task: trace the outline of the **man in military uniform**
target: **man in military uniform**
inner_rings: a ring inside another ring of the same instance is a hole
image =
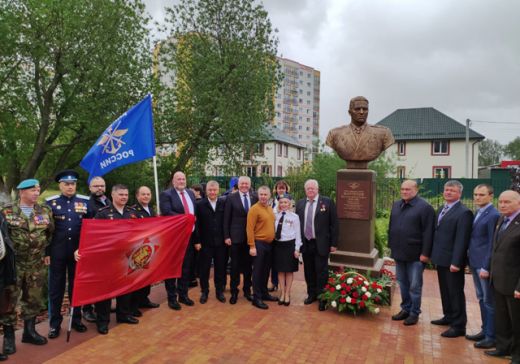
[[[112,189],[112,205],[100,209],[94,219],[124,219],[139,218],[139,213],[131,207],[127,206],[128,198],[128,188],[120,184],[115,184]],[[118,323],[138,324],[139,320],[132,315],[132,307],[133,303],[137,298],[135,292],[126,294],[117,297],[116,318]],[[110,313],[111,299],[95,303],[97,318],[96,324],[99,334],[108,334],[108,326],[110,319]]]
[[[133,207],[138,213],[141,218],[155,217],[156,213],[154,209],[150,204],[152,197],[152,193],[150,188],[146,186],[140,186],[136,192],[136,197],[137,203]],[[143,314],[137,308],[158,308],[160,305],[149,300],[149,295],[152,287],[148,285],[139,290],[135,293],[138,298],[136,301],[132,311],[134,316],[139,317]]]
[[[59,336],[63,318],[61,314],[61,310],[65,289],[66,279],[68,275],[68,295],[71,302],[74,280],[75,268],[74,251],[78,249],[81,227],[83,218],[87,213],[88,196],[76,194],[76,183],[79,175],[73,170],[64,170],[56,175],[55,181],[59,183],[60,195],[55,195],[46,199],[48,205],[52,210],[54,221],[55,229],[51,243],[47,248],[46,255],[50,257],[49,284],[49,332],[48,337],[52,339]],[[81,308],[74,308],[72,320],[72,328],[79,332],[84,332],[88,329],[81,321]]]
[[[0,213],[0,244],[2,249],[0,251],[0,308],[2,313],[5,309],[6,305],[6,298],[4,294],[4,287],[16,284],[16,277],[15,260],[13,244],[10,238],[9,238],[7,222],[5,220],[4,215]],[[2,351],[0,354],[0,361],[4,361],[8,359],[7,355]],[[0,322],[1,320],[1,313],[0,315]]]
[[[89,184],[90,196],[87,207],[87,213],[85,218],[94,218],[100,208],[111,206],[111,202],[105,194],[106,190],[106,185],[105,180],[101,177],[97,176],[92,178]],[[86,321],[96,323],[96,316],[93,305],[84,305],[82,308],[83,313],[83,317]]]
[[[44,308],[42,289],[45,283],[45,265],[49,265],[49,260],[45,255],[45,249],[49,241],[54,228],[53,224],[52,213],[49,207],[37,203],[40,192],[39,182],[35,179],[29,179],[21,182],[17,187],[19,191],[19,198],[15,203],[6,205],[0,210],[8,224],[8,233],[14,245],[17,268],[17,280],[16,285],[7,286],[6,290],[10,295],[8,312],[0,318],[4,328],[4,354],[12,354],[16,352],[14,330],[17,318],[15,309],[18,302],[21,307],[21,316],[24,321],[24,327],[22,342],[40,345],[47,344],[47,339],[37,333],[35,329],[36,317]]]

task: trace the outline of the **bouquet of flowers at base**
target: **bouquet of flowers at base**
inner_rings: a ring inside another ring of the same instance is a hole
[[[323,292],[319,297],[319,299],[326,302],[326,306],[334,308],[340,312],[349,311],[355,314],[359,312],[366,311],[376,314],[380,311],[378,305],[389,304],[388,293],[383,287],[389,283],[389,276],[383,275],[378,278],[368,278],[357,272],[347,268],[341,272],[329,271],[329,276],[328,281]]]

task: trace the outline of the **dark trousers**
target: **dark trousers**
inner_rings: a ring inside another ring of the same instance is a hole
[[[133,312],[132,309],[137,301],[137,295],[136,291],[116,297],[116,318],[124,318],[128,316],[131,316]],[[101,301],[95,303],[95,307],[97,316],[96,324],[99,326],[108,325],[110,320],[111,303],[111,299]]]
[[[224,292],[226,283],[226,267],[228,254],[227,251],[227,245],[226,247],[222,241],[222,245],[218,246],[203,246],[199,252],[199,276],[201,288],[201,292],[205,293],[209,293],[209,279],[211,264],[213,260],[214,266],[214,283],[216,292],[220,293]]]
[[[134,311],[140,307],[142,305],[148,304],[149,300],[148,295],[150,294],[151,290],[151,286],[149,285],[138,290],[134,292],[136,299],[133,306],[132,305],[133,311]]]
[[[56,328],[60,326],[63,320],[61,313],[62,304],[65,290],[67,275],[68,277],[68,292],[69,300],[72,301],[73,286],[75,270],[75,261],[73,257],[68,258],[61,258],[51,257],[51,263],[49,269],[49,324],[51,328]],[[81,321],[81,309],[78,307],[73,310],[73,322],[78,323]]]
[[[437,266],[437,271],[444,317],[449,321],[451,327],[457,330],[465,330],[467,321],[464,288],[464,269],[462,269],[457,272],[450,272],[449,267],[445,267]]]
[[[305,248],[303,255],[304,269],[304,274],[307,287],[307,293],[309,297],[316,297],[321,293],[327,282],[328,276],[328,263],[329,255],[322,256],[318,253],[315,239],[309,240],[304,238]]]
[[[261,300],[268,295],[267,285],[269,276],[269,269],[271,260],[272,252],[272,248],[271,244],[263,241],[255,241],[256,255],[253,259],[253,263],[252,278],[254,298],[258,300]]]
[[[238,287],[240,283],[240,273],[243,273],[243,289],[244,293],[251,294],[252,278],[252,258],[249,253],[249,246],[245,243],[232,244],[230,250],[231,263],[230,276],[230,286],[232,294],[238,294]]]
[[[495,322],[496,344],[496,349],[505,352],[511,353],[513,361],[520,361],[520,299],[515,299],[513,295],[503,295],[495,290],[494,294],[495,300]]]
[[[190,241],[187,247],[182,265],[182,272],[180,278],[175,278],[167,279],[164,281],[168,299],[168,302],[172,302],[177,301],[177,296],[184,297],[188,297],[188,292],[190,277],[191,265],[193,260],[194,248]]]

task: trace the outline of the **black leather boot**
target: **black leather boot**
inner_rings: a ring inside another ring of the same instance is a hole
[[[4,336],[3,345],[3,353],[7,355],[15,354],[16,350],[15,339],[14,327],[11,325],[3,325]]]
[[[47,343],[47,339],[44,337],[38,334],[35,329],[35,322],[36,318],[34,317],[32,318],[24,321],[24,331],[22,337],[22,342],[27,343],[29,343],[37,345],[43,345]]]
[[[8,359],[8,356],[2,353],[0,353],[0,361],[4,361]]]

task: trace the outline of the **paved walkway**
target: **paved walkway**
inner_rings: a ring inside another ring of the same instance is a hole
[[[197,302],[200,295],[198,288],[190,289],[190,296],[197,301],[194,307],[183,306],[181,311],[171,311],[165,303],[166,297],[162,285],[154,287],[152,294],[155,301],[162,302],[161,308],[146,311],[139,325],[115,324],[113,316],[109,334],[105,336],[97,335],[94,324],[88,324],[90,330],[83,334],[73,332],[70,344],[66,343],[64,334],[47,345],[40,347],[19,343],[21,332],[17,332],[18,353],[10,357],[9,362],[14,363],[130,363],[369,363],[508,363],[504,360],[487,358],[482,351],[472,347],[472,343],[463,338],[445,339],[439,335],[445,328],[429,324],[430,320],[441,317],[441,307],[435,271],[425,271],[423,299],[423,313],[417,326],[406,327],[400,322],[391,321],[390,316],[399,310],[399,297],[394,298],[393,307],[384,307],[378,315],[365,314],[357,317],[332,311],[319,312],[316,305],[304,306],[305,290],[301,265],[293,287],[292,301],[289,307],[270,304],[269,310],[264,311],[255,308],[241,296],[236,306],[218,302],[211,291],[209,302],[203,306]],[[478,306],[474,294],[472,279],[467,275],[466,292],[468,311],[468,332],[476,334],[480,325]],[[38,330],[42,333],[47,333],[47,324],[39,324]]]

